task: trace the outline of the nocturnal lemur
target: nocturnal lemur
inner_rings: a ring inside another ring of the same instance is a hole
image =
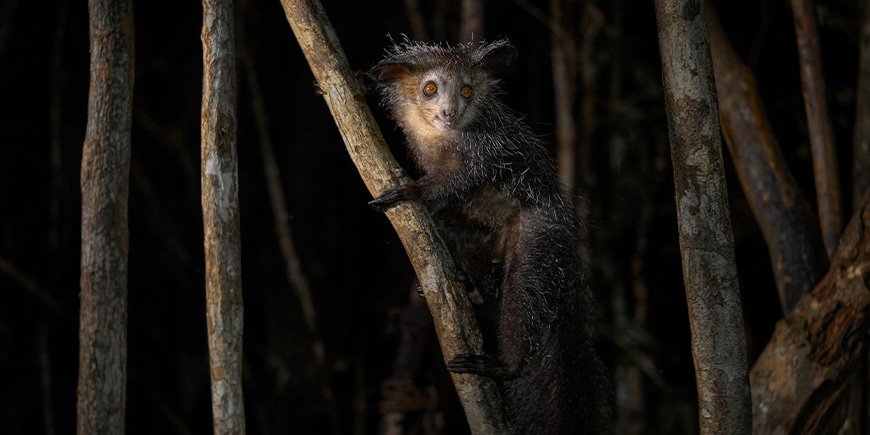
[[[583,230],[570,196],[561,188],[552,159],[541,141],[533,134],[521,117],[500,101],[500,78],[516,56],[516,49],[506,40],[451,45],[417,42],[406,39],[387,49],[387,55],[368,72],[377,81],[383,105],[405,133],[412,157],[422,176],[396,189],[385,191],[371,203],[381,211],[403,200],[421,200],[435,216],[446,216],[439,226],[459,266],[472,282],[488,294],[497,295],[497,355],[459,355],[447,363],[449,371],[480,374],[498,379],[515,428],[520,434],[605,433],[609,396],[605,370],[594,348],[594,305],[587,281],[587,266],[581,246]]]

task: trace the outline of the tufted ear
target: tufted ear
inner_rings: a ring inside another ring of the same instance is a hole
[[[379,64],[371,69],[368,74],[377,82],[394,82],[410,74],[411,72],[410,68],[406,65],[402,64]]]
[[[503,39],[486,44],[482,44],[477,50],[477,63],[485,70],[497,76],[505,74],[517,56],[517,50],[507,39]]]

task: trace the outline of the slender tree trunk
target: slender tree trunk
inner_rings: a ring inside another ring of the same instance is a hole
[[[852,203],[853,210],[857,210],[865,193],[870,187],[870,0],[864,0],[863,13],[863,24],[860,36],[859,74],[858,79],[856,101],[856,110],[853,143],[853,170]]]
[[[241,281],[241,260],[238,191],[238,165],[236,153],[236,84],[233,5],[231,0],[203,0],[203,24],[201,37],[203,44],[203,82],[201,116],[201,173],[206,273],[206,292],[209,352],[210,357],[213,422],[215,434],[245,434],[245,418],[242,389],[242,359],[243,305]]]
[[[812,0],[791,0],[794,16],[794,21],[798,50],[800,57],[800,72],[803,90],[804,103],[812,154],[820,227],[828,259],[832,258],[837,247],[842,226],[842,214],[837,159],[831,123],[828,114],[825,90],[825,82],[822,74],[821,57],[816,23]]]
[[[82,157],[81,178],[82,212],[80,340],[77,414],[77,431],[78,435],[124,433],[126,394],[128,218],[128,204],[134,49],[132,0],[90,0],[89,5],[91,70],[87,128]]]
[[[551,22],[550,28],[552,69],[554,93],[555,125],[555,131],[558,169],[560,180],[567,190],[574,191],[576,170],[577,132],[574,107],[576,92],[577,71],[576,66],[576,47],[573,33],[570,29],[567,15],[573,12],[573,0],[550,0]]]
[[[362,91],[348,64],[337,37],[318,0],[281,0],[287,19],[304,53],[343,138],[348,152],[370,192],[377,194],[404,181],[399,167],[389,150],[365,101]],[[386,214],[402,242],[415,269],[432,317],[445,361],[460,353],[473,353],[482,351],[482,339],[471,307],[446,247],[436,232],[434,224],[423,206],[413,201],[391,208]],[[474,375],[450,373],[473,434],[505,434],[512,433],[495,383],[492,379]]]
[[[724,176],[715,88],[702,3],[698,0],[656,0],[655,4],[674,174],[680,247],[691,328],[691,340],[698,392],[700,428],[702,434],[747,434],[751,429],[751,412],[747,373],[746,347]]]
[[[802,296],[807,293],[818,283],[827,268],[827,259],[815,215],[809,203],[803,196],[786,163],[766,116],[753,73],[739,58],[731,46],[708,0],[706,4],[711,44],[712,57],[714,65],[722,131],[743,190],[768,247],[780,302],[784,314],[788,314]]]
[[[462,0],[461,5],[462,18],[460,24],[460,42],[481,41],[485,39],[485,15],[484,0]]]

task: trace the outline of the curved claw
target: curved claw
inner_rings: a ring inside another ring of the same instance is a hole
[[[505,380],[514,378],[518,375],[518,371],[509,370],[501,361],[492,356],[484,354],[456,354],[447,364],[448,370],[455,373],[467,373],[488,376],[493,378]]]
[[[385,191],[379,196],[368,202],[371,207],[377,211],[383,212],[400,202],[407,199],[402,188],[398,188],[396,189],[390,189]]]

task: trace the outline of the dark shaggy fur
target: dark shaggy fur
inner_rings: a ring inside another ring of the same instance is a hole
[[[412,156],[423,176],[398,189],[387,191],[371,202],[382,210],[401,200],[421,199],[435,216],[444,237],[465,274],[483,295],[498,296],[497,355],[459,355],[447,365],[454,372],[475,373],[499,379],[514,426],[520,434],[604,433],[609,393],[604,369],[594,350],[593,301],[585,279],[586,265],[582,255],[582,229],[570,197],[561,189],[552,160],[539,140],[518,115],[500,101],[499,77],[516,56],[516,49],[506,40],[449,46],[404,40],[388,49],[387,54],[369,73],[378,83],[383,103],[406,134]]]

